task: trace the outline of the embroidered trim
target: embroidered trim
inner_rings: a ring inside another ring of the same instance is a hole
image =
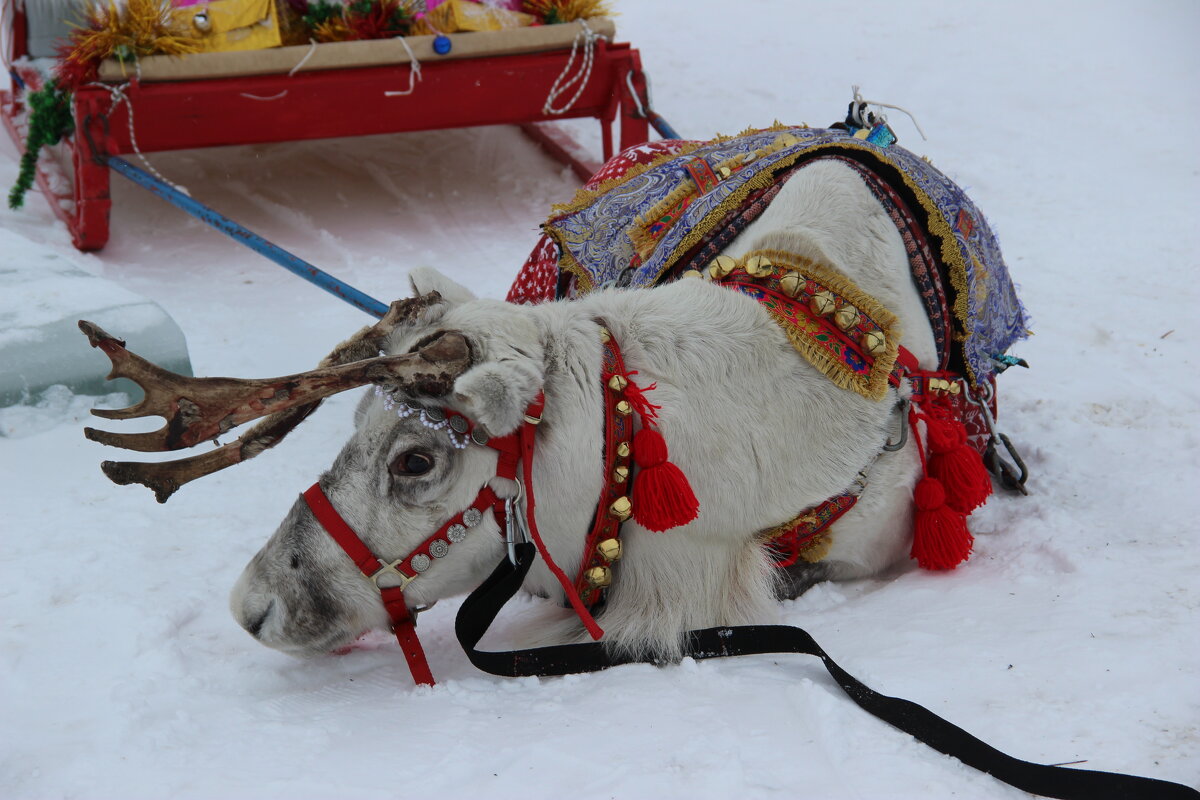
[[[856,504],[858,496],[848,493],[832,498],[804,511],[792,520],[762,532],[759,536],[761,542],[768,548],[775,560],[775,566],[782,568],[793,565],[798,559],[814,564],[823,559],[832,547],[833,538],[829,528]]]
[[[710,266],[710,278],[757,300],[782,330],[799,353],[840,388],[851,390],[871,400],[880,401],[886,394],[898,353],[901,330],[894,314],[835,269],[805,257],[779,250],[755,250],[743,255],[728,275],[713,278]],[[769,274],[754,278],[745,269],[751,259],[768,260],[772,269]],[[795,287],[795,296],[781,288],[781,281],[792,272],[804,279]],[[844,311],[855,312],[855,323],[845,327],[833,324],[832,319]],[[883,344],[874,355],[866,341],[877,336],[883,336]],[[819,301],[831,301],[831,306],[819,314],[815,307]]]
[[[603,195],[632,179],[671,160],[689,155],[697,150],[710,144],[710,142],[694,141],[687,144],[675,151],[667,152],[648,162],[636,165],[620,175],[604,182],[592,189],[580,188],[570,202],[563,204],[552,204],[551,213],[548,223],[558,218],[578,212],[588,207]]]

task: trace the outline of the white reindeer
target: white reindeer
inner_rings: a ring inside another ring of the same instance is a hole
[[[802,358],[755,300],[704,281],[686,280],[653,289],[601,291],[577,301],[520,306],[479,298],[434,270],[417,270],[410,276],[416,294],[435,291],[444,299],[391,334],[386,351],[404,354],[435,331],[460,330],[470,344],[473,362],[443,398],[413,397],[414,401],[456,409],[497,436],[514,430],[539,389],[547,398],[533,466],[540,526],[553,557],[569,575],[577,568],[602,482],[600,319],[623,348],[627,366],[655,388],[661,430],[699,499],[699,516],[688,525],[664,532],[647,531],[630,519],[623,531],[624,552],[599,621],[611,646],[657,658],[678,657],[682,634],[688,629],[770,621],[780,596],[794,596],[817,580],[875,575],[904,556],[911,537],[911,493],[918,471],[914,448],[881,452],[896,427],[897,390],[878,403],[837,387]],[[366,544],[384,561],[401,558],[471,500],[495,474],[497,453],[482,446],[454,447],[444,432],[427,429],[416,414],[402,419],[369,392],[357,408],[355,433],[319,483],[333,504]],[[832,265],[895,313],[904,329],[902,343],[926,366],[934,365],[934,342],[896,229],[852,170],[838,163],[816,163],[796,173],[769,208],[725,251],[734,257],[759,248],[786,250]],[[239,622],[262,643],[300,656],[323,654],[389,622],[376,591],[300,500],[246,569],[232,592],[231,609]],[[872,464],[860,500],[834,527],[832,549],[823,561],[782,571],[772,568],[760,534],[852,485],[866,464]],[[419,606],[473,589],[504,554],[502,533],[489,515],[477,530],[404,590],[410,605]],[[541,562],[527,577],[525,590],[552,599],[547,617],[528,627],[528,644],[567,642],[585,635],[576,615],[560,608],[563,591]],[[511,495],[512,484],[495,489]]]

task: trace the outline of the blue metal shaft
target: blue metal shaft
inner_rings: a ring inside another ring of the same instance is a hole
[[[386,313],[388,306],[314,266],[170,186],[119,157],[107,156],[107,163],[113,170],[171,203],[182,210],[242,243],[300,277],[379,319]]]
[[[657,132],[665,139],[683,139],[666,120],[660,115],[653,111],[647,111],[647,119]]]

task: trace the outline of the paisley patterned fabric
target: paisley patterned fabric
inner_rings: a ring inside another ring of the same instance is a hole
[[[963,373],[974,384],[996,373],[992,357],[1028,335],[1026,319],[995,238],[985,219],[961,188],[925,160],[898,146],[881,146],[856,137],[846,130],[778,127],[705,143],[679,143],[678,149],[627,170],[624,174],[581,191],[573,202],[559,208],[543,228],[558,247],[558,270],[571,276],[580,294],[605,285],[651,286],[660,281],[682,259],[703,250],[706,243],[722,234],[721,225],[743,210],[791,169],[819,158],[833,156],[856,161],[875,174],[889,192],[873,191],[900,199],[905,211],[892,219],[911,217],[928,241],[905,242],[911,256],[915,250],[931,251],[939,275],[915,275],[932,317],[938,303],[936,286],[945,287],[942,302],[950,308],[951,345],[945,359],[949,368]]]

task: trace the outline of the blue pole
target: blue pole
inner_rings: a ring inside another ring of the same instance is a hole
[[[653,111],[647,111],[647,119],[657,132],[665,139],[683,139],[666,120],[660,115]]]
[[[244,227],[202,204],[119,157],[107,156],[108,165],[115,171],[188,213],[254,250],[300,277],[377,318],[381,318],[388,309],[387,305],[367,295],[263,238]]]

